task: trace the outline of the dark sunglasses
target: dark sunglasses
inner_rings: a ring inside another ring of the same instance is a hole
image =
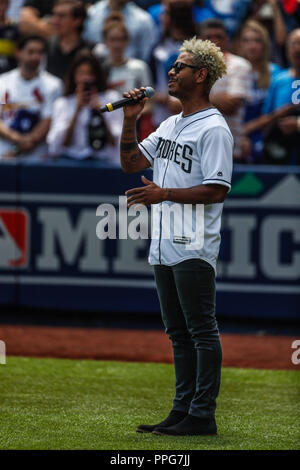
[[[186,67],[188,67],[194,69],[198,69],[199,67],[187,64],[179,61],[171,65],[169,69],[169,73],[173,68],[176,74],[177,74],[183,69]]]

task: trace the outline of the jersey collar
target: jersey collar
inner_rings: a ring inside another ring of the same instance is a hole
[[[206,108],[195,112],[187,115],[183,115],[183,112],[181,112],[181,116],[179,117],[184,118],[188,118],[197,114],[200,113],[204,112],[211,109],[217,109],[213,106]]]

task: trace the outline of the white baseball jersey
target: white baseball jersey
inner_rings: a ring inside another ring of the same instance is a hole
[[[14,129],[19,132],[26,133],[31,131],[35,125],[39,123],[41,119],[51,118],[54,101],[62,94],[63,88],[63,82],[53,75],[45,71],[41,71],[38,75],[29,80],[25,80],[21,75],[19,68],[16,68],[0,76],[0,118],[6,126]],[[26,157],[34,160],[39,158],[47,153],[47,147],[44,141],[26,154]],[[8,152],[15,150],[15,146],[11,141],[0,138],[0,158]]]
[[[66,155],[77,160],[81,160],[91,156],[96,158],[100,158],[104,161],[113,165],[120,166],[120,154],[118,142],[120,139],[122,129],[123,113],[121,109],[116,110],[112,113],[105,113],[103,117],[111,133],[114,137],[116,141],[116,145],[112,146],[109,142],[100,150],[95,150],[89,145],[88,130],[91,109],[85,105],[80,111],[75,125],[71,143],[67,148],[63,144],[67,130],[75,113],[77,102],[75,94],[58,98],[54,103],[51,127],[47,137],[48,149],[50,156]],[[99,94],[100,103],[114,102],[120,99],[120,94],[114,90],[107,90]]]
[[[157,130],[139,144],[139,149],[149,161],[153,169],[153,181],[161,187],[170,188],[187,188],[203,184],[217,184],[224,185],[230,189],[232,172],[233,156],[233,137],[225,120],[221,114],[216,108],[212,107],[186,116],[181,113],[170,117],[161,124]],[[181,204],[168,201],[152,205],[152,237],[149,256],[149,264],[173,265],[188,259],[197,258],[207,261],[216,271],[216,263],[219,251],[221,219],[223,203],[209,204]]]

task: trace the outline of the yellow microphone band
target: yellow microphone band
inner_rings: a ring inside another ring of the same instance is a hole
[[[110,112],[114,110],[113,105],[110,103],[109,102],[106,106],[108,111]]]

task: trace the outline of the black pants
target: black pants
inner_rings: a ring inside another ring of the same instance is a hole
[[[192,415],[204,418],[214,417],[217,396],[219,391],[220,383],[222,356],[222,351],[215,314],[215,274],[213,268],[205,261],[198,259],[190,259],[173,266],[155,265],[154,270],[157,288],[161,307],[162,319],[167,333],[172,342],[176,383],[176,392],[172,410],[187,412]]]

